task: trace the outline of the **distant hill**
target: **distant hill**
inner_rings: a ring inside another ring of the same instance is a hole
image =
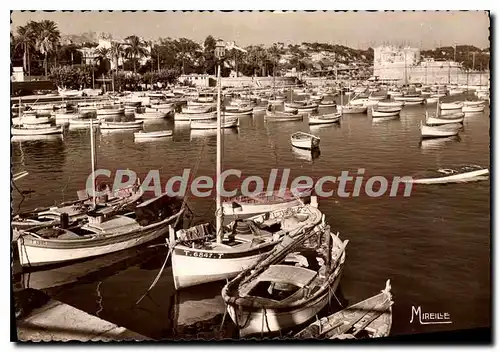
[[[481,49],[477,47],[469,45],[457,45],[456,50],[456,61],[461,63],[466,68],[479,70],[481,69],[485,70],[489,69],[490,55],[490,48]],[[421,56],[432,58],[435,60],[455,60],[455,51],[453,46],[447,46],[445,47],[441,47],[431,50],[425,50],[421,51]]]

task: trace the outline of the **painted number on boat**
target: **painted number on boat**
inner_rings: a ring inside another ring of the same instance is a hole
[[[223,255],[222,253],[214,253],[200,252],[184,250],[184,255],[189,256],[204,258],[213,259],[221,259]]]

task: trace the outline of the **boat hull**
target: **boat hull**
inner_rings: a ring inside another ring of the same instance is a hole
[[[405,182],[416,184],[435,184],[446,183],[465,182],[469,182],[474,180],[478,178],[481,179],[484,177],[489,175],[489,170],[487,169],[480,170],[459,174],[447,176],[431,178],[418,179],[414,179],[410,181]]]
[[[205,283],[219,281],[236,277],[242,271],[256,264],[261,258],[263,254],[272,250],[278,242],[272,242],[261,247],[258,247],[248,252],[237,252],[233,253],[229,252],[220,252],[209,250],[194,249],[184,246],[176,246],[172,253],[172,267],[174,283],[177,290]],[[201,274],[195,269],[203,267],[203,273]]]
[[[256,309],[252,311],[247,311],[248,307],[243,311],[238,307],[228,304],[228,312],[232,319],[240,329],[240,336],[254,335],[264,333],[271,333],[281,331],[305,323],[315,316],[328,304],[331,294],[335,292],[341,280],[343,268],[343,263],[339,271],[329,290],[325,288],[324,292],[312,301],[308,301],[303,305],[298,307],[290,308],[285,307],[281,309]]]
[[[20,262],[22,266],[39,266],[93,257],[119,251],[140,245],[154,240],[167,234],[169,230],[169,225],[175,222],[182,212],[179,213],[162,222],[131,233],[121,234],[101,238],[93,240],[49,240],[20,236],[17,241]]]

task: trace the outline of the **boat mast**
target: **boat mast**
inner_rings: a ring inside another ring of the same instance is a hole
[[[91,152],[91,159],[92,179],[92,192],[93,206],[95,209],[96,205],[96,199],[95,178],[95,156],[94,137],[93,118],[91,118],[90,121],[90,127],[91,131],[90,132]]]
[[[215,51],[215,55],[217,62],[217,140],[216,163],[216,239],[217,243],[222,243],[222,233],[223,211],[222,209],[220,192],[222,188],[221,181],[222,145],[221,116],[221,62],[224,56],[225,50],[225,44],[222,40],[218,40]]]

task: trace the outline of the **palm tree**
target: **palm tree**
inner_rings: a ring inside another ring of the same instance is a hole
[[[28,24],[24,26],[19,26],[17,29],[17,35],[15,38],[16,43],[14,48],[16,49],[20,46],[22,46],[24,51],[23,56],[23,66],[24,70],[28,72],[28,76],[30,76],[30,53],[29,55],[30,49],[35,49],[35,39],[34,34],[33,27]]]
[[[118,72],[119,59],[120,59],[123,53],[123,48],[121,43],[117,42],[113,42],[111,43],[110,54],[111,58],[114,62],[115,67],[117,72]]]
[[[36,47],[39,52],[44,56],[44,60],[45,76],[48,76],[48,64],[47,60],[48,58],[48,54],[55,50],[59,41],[60,37],[60,33],[55,22],[48,20],[44,20],[40,22],[33,22],[29,23],[34,27],[35,36],[36,40]]]
[[[148,52],[143,41],[138,37],[134,35],[133,35],[126,38],[125,39],[128,43],[127,53],[129,57],[131,57],[133,61],[133,65],[134,73],[136,73],[136,59],[146,56]]]
[[[111,50],[107,48],[103,47],[102,47],[95,49],[95,55],[94,62],[99,64],[100,65],[109,60],[111,56]]]

